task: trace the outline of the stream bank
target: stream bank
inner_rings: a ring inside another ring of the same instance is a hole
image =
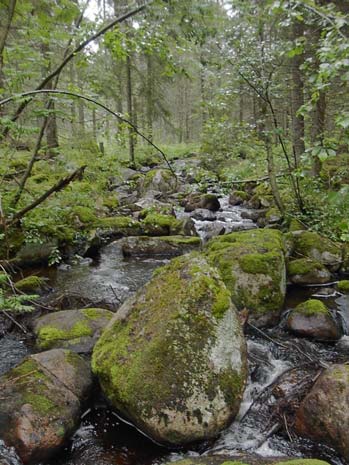
[[[321,458],[336,464],[346,463],[332,450],[326,446],[286,434],[289,420],[283,399],[296,388],[295,397],[287,401],[298,401],[314,380],[319,365],[347,361],[347,347],[343,344],[337,346],[333,343],[321,343],[298,338],[287,331],[285,321],[290,310],[311,296],[325,302],[342,324],[342,331],[346,335],[348,318],[348,300],[346,295],[337,292],[334,286],[321,287],[302,287],[291,285],[288,290],[280,323],[271,329],[260,330],[246,325],[246,337],[249,350],[249,380],[237,419],[217,440],[199,444],[195,449],[171,451],[156,445],[142,435],[133,427],[121,422],[97,390],[88,408],[83,412],[80,426],[68,443],[65,450],[47,463],[51,465],[81,465],[86,463],[138,465],[155,465],[184,457],[213,454],[227,456],[251,453],[264,457],[279,457],[283,456]],[[164,258],[124,258],[119,240],[103,247],[95,260],[85,257],[74,262],[61,265],[56,271],[49,273],[49,285],[53,290],[43,298],[42,303],[61,309],[85,307],[100,307],[115,309],[139,288],[149,281],[154,270],[169,260]],[[225,210],[216,214],[216,219],[193,219],[204,242],[208,240],[207,230],[222,222],[222,217],[230,219],[225,224],[223,233],[235,230],[252,229],[256,227],[252,220],[242,218],[246,212],[244,207],[227,205],[226,196],[221,202]],[[7,338],[2,339],[6,363],[2,370],[7,371],[11,364],[16,365],[32,348],[15,339]],[[15,354],[13,360],[6,357],[7,353]],[[285,413],[280,419],[278,411]],[[180,210],[179,216],[186,214]],[[290,419],[294,413],[291,408]]]

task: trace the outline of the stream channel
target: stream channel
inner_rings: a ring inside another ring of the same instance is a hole
[[[349,344],[344,336],[340,345],[316,343],[294,337],[285,330],[285,317],[277,327],[261,332],[252,328],[247,329],[247,340],[249,356],[249,379],[239,414],[231,426],[214,441],[197,445],[190,450],[169,450],[154,443],[126,422],[121,420],[116,413],[110,409],[98,390],[81,416],[81,424],[63,451],[44,465],[156,465],[186,457],[204,454],[217,454],[233,456],[256,454],[263,457],[274,457],[283,456],[320,458],[336,465],[344,463],[332,449],[294,436],[291,432],[287,435],[287,416],[282,417],[285,423],[281,425],[277,412],[283,405],[285,396],[297,387],[313,381],[320,359],[322,364],[348,360]],[[122,254],[120,244],[116,241],[103,248],[96,259],[81,259],[72,264],[63,264],[49,274],[49,285],[52,289],[46,298],[47,302],[60,302],[61,308],[78,308],[77,305],[100,306],[115,309],[140,287],[148,281],[156,268],[164,264],[167,260],[143,259],[125,259]],[[335,312],[343,330],[343,334],[347,334],[349,327],[349,297],[338,294],[332,286],[301,288],[293,286],[288,289],[283,316],[292,308],[311,296],[323,299],[329,308]],[[19,363],[32,349],[17,337],[5,336],[0,341],[0,374]],[[251,220],[242,218],[243,208],[229,206],[227,200],[223,198],[222,209],[215,222],[224,227],[226,232],[256,227]],[[14,450],[6,449],[0,440],[0,456],[4,457],[6,465],[19,465]],[[212,222],[197,220],[196,227],[204,241]]]

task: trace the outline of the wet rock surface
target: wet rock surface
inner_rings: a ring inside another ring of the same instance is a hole
[[[104,309],[96,308],[89,308],[79,310],[69,310],[56,312],[45,315],[37,319],[34,323],[34,333],[36,336],[36,345],[39,350],[46,350],[56,348],[63,348],[72,350],[78,353],[90,353],[101,333],[113,316],[112,312]]]
[[[331,281],[331,274],[325,266],[321,263],[317,261],[310,259],[304,258],[289,261],[287,268],[287,273],[289,278],[292,283],[297,284],[323,284]]]
[[[120,241],[124,257],[131,257],[170,258],[184,254],[196,249],[200,249],[201,245],[201,241],[199,237],[175,236],[163,237],[129,237]]]
[[[144,431],[156,440],[168,444],[184,444],[213,437],[231,421],[238,411],[245,382],[246,371],[245,344],[236,310],[230,300],[229,293],[215,270],[211,268],[203,258],[196,255],[188,255],[174,260],[164,268],[143,288],[120,308],[94,349],[92,365],[105,393],[114,406],[122,412]]]
[[[349,422],[348,406],[349,390],[349,365],[334,365],[323,372],[309,393],[302,402],[296,418],[296,429],[300,435],[316,440],[335,447],[340,454],[347,460],[349,459],[349,438],[348,434]]]
[[[337,271],[340,267],[342,263],[342,252],[340,246],[329,239],[322,236],[317,233],[309,231],[296,231],[289,233],[290,239],[293,243],[292,254],[294,258],[302,258],[306,257],[312,259],[321,263],[332,271]]]
[[[287,326],[291,331],[300,336],[309,337],[318,340],[331,341],[339,339],[340,333],[336,323],[331,314],[325,305],[325,304],[320,301],[315,299],[311,299],[299,305],[293,310],[291,312],[287,320]]]
[[[0,380],[2,396],[6,401],[0,404],[0,434],[7,446],[13,446],[24,463],[34,463],[47,458],[56,452],[73,431],[78,421],[82,402],[87,396],[92,386],[92,379],[89,367],[79,356],[69,351],[57,349],[28,357],[19,365],[2,376]]]

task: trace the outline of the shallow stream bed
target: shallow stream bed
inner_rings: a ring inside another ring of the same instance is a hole
[[[276,412],[283,410],[283,393],[305,379],[311,379],[317,373],[320,360],[324,367],[327,363],[348,360],[345,348],[340,350],[332,344],[314,343],[304,339],[298,339],[288,334],[282,320],[279,326],[271,330],[260,332],[251,327],[247,328],[247,340],[249,351],[249,380],[238,417],[233,424],[214,441],[196,446],[188,450],[169,450],[154,443],[130,425],[123,422],[108,406],[98,390],[81,417],[81,424],[62,452],[44,465],[157,465],[191,455],[214,454],[237,456],[248,453],[256,453],[263,457],[280,456],[322,458],[336,465],[344,464],[330,448],[295,437],[292,432],[286,433],[289,425],[287,415],[279,417]],[[115,309],[141,286],[147,282],[156,268],[164,264],[167,260],[140,259],[124,259],[118,241],[103,248],[97,260],[84,259],[70,265],[63,265],[49,275],[52,290],[45,299],[45,303],[60,302],[62,308],[76,308],[80,305],[99,306]],[[349,306],[348,297],[335,293],[334,288],[307,288],[291,287],[288,292],[284,312],[311,296],[323,299],[330,308],[337,313],[345,334],[349,330]],[[6,337],[0,340],[0,374],[18,363],[30,351],[21,340]],[[7,465],[18,465],[15,454],[7,449]],[[0,453],[6,454],[0,441]]]

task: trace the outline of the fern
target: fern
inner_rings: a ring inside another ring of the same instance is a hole
[[[35,307],[26,303],[30,300],[33,300],[39,296],[35,295],[13,295],[9,296],[5,294],[4,290],[0,288],[0,312],[5,310],[9,312],[16,313],[29,313],[34,311]]]

